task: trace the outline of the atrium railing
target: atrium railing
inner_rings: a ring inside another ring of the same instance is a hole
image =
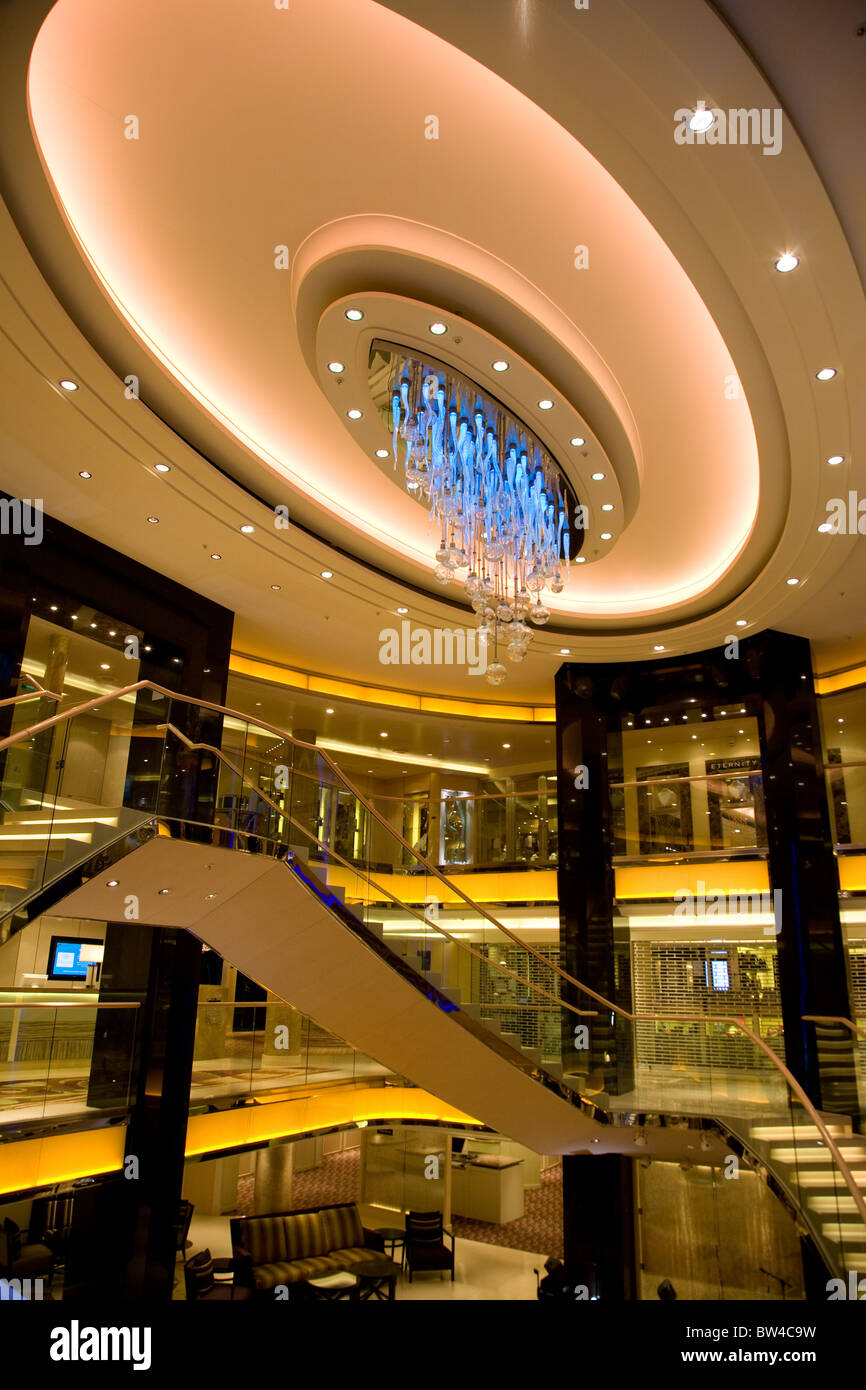
[[[263,1000],[207,999],[208,986],[203,986],[197,1012],[190,1104],[191,1110],[231,1099],[234,1103],[243,1098],[265,1104],[282,1101],[306,1088],[372,1084],[398,1079],[404,1085],[409,1083],[271,993]]]
[[[88,1000],[42,1001],[35,997],[24,1002],[0,1000],[0,1129],[25,1127],[34,1121],[67,1120],[130,1108],[139,1001]],[[107,1023],[107,1014],[113,1015],[109,1053],[104,1038],[97,1040],[97,1030]]]

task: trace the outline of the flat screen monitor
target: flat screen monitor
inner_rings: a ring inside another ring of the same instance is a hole
[[[82,938],[70,939],[55,935],[51,938],[47,973],[49,980],[86,981],[90,962],[81,959],[82,947],[89,945],[102,945],[101,939]]]
[[[728,961],[724,959],[712,959],[706,963],[707,985],[713,989],[720,991],[726,991],[730,989],[730,973]]]

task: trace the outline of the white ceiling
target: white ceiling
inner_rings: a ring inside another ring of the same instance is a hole
[[[833,127],[803,118],[809,19],[800,13],[786,41],[758,54],[776,89],[709,5],[617,0],[579,12],[541,0],[470,7],[460,3],[379,5],[369,0],[294,0],[288,13],[222,5],[201,24],[197,8],[166,0],[149,6],[147,23],[105,0],[59,0],[40,40],[31,88],[34,118],[50,171],[98,270],[85,262],[40,167],[22,104],[23,77],[38,18],[32,5],[6,7],[4,108],[12,138],[0,174],[5,199],[0,384],[7,404],[1,484],[12,493],[44,496],[46,510],[234,609],[238,648],[282,663],[405,688],[549,703],[561,647],[586,660],[644,656],[720,643],[736,618],[810,635],[824,668],[861,656],[857,602],[863,576],[858,538],[818,536],[828,498],[857,486],[863,419],[864,302],[851,247],[862,240],[846,197],[857,172],[835,152],[827,164],[832,201],[820,179]],[[379,664],[379,634],[407,604],[414,623],[454,625],[461,611],[431,591],[423,517],[348,438],[308,367],[310,305],[341,277],[346,294],[374,273],[424,300],[466,307],[576,404],[594,406],[599,435],[616,460],[628,438],[639,468],[636,516],[604,561],[577,571],[554,623],[498,692],[454,668],[392,670]],[[783,153],[770,159],[753,147],[685,148],[673,142],[673,112],[703,96],[719,106],[786,106]],[[847,5],[816,15],[823,81],[851,63]],[[683,590],[666,616],[639,613],[641,596]],[[774,30],[726,6],[758,50]],[[294,269],[282,280],[272,266],[274,245],[288,244]],[[797,272],[781,277],[771,264],[787,248],[802,256]],[[268,504],[286,500],[294,525],[277,533]],[[124,399],[122,377],[135,371],[148,405]],[[140,116],[140,140],[122,139],[123,116]],[[573,268],[575,244],[589,246],[590,271]],[[422,138],[427,114],[440,116],[439,141]],[[736,402],[723,393],[732,369],[744,389]],[[839,376],[822,386],[813,373],[829,361]],[[66,374],[82,383],[73,397],[55,388]],[[829,452],[846,454],[842,469],[826,470]]]

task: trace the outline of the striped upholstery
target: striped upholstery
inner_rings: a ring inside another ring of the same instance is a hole
[[[294,1260],[326,1253],[328,1246],[326,1242],[319,1213],[314,1212],[295,1215],[254,1218],[247,1220],[244,1227],[246,1246],[252,1256],[254,1266]]]
[[[266,1290],[345,1269],[351,1265],[370,1259],[377,1252],[364,1245],[364,1233],[357,1205],[349,1205],[314,1212],[274,1216],[250,1217],[238,1222],[237,1234],[252,1260],[252,1278],[257,1289]]]
[[[363,1246],[364,1238],[362,1225],[358,1208],[354,1205],[323,1210],[320,1215],[325,1235],[325,1250],[333,1250]]]

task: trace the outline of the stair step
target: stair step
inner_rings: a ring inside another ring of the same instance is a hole
[[[541,1064],[543,1056],[543,1049],[540,1047],[529,1047],[522,1045],[521,1050],[526,1057],[539,1064]]]
[[[301,863],[306,864],[309,858],[309,847],[290,843],[289,849],[294,859]]]
[[[821,1215],[851,1215],[859,1218],[859,1212],[854,1199],[846,1189],[844,1193],[841,1192],[825,1196],[812,1196],[807,1199],[807,1206]]]
[[[862,1245],[866,1253],[866,1227],[861,1220],[847,1222],[822,1222],[821,1227],[823,1234],[838,1244],[851,1244]]]
[[[753,1138],[768,1141],[790,1141],[793,1134],[798,1142],[802,1139],[812,1137],[817,1141],[821,1139],[820,1131],[812,1124],[798,1124],[793,1127],[789,1124],[779,1124],[775,1125],[755,1125],[751,1127],[750,1133]],[[835,1138],[850,1136],[851,1132],[851,1126],[850,1122],[846,1125],[842,1123],[827,1124],[827,1131]]]
[[[459,987],[450,987],[440,986],[441,992],[454,1003],[460,1005],[461,1003],[461,991]]]
[[[818,1165],[834,1166],[835,1161],[831,1151],[824,1146],[806,1144],[793,1147],[783,1147],[771,1146],[770,1151],[770,1160],[791,1165],[808,1165],[811,1169]],[[866,1150],[860,1147],[855,1147],[847,1142],[837,1146],[842,1156],[851,1166],[866,1167]]]
[[[506,1032],[500,1029],[500,1037],[510,1045],[518,1049],[522,1049],[520,1035],[516,1033]]]

